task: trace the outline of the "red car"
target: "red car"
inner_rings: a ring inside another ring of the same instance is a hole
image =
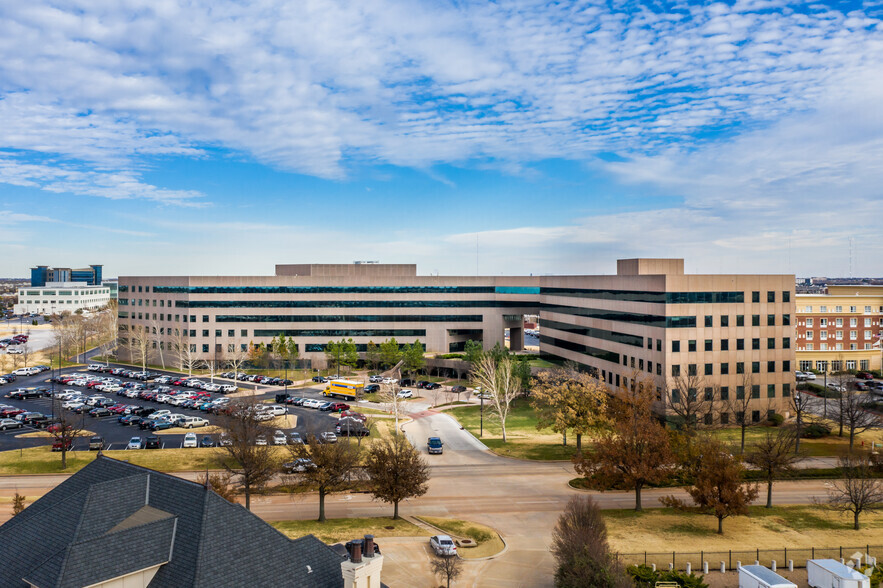
[[[54,439],[52,446],[52,451],[61,451],[63,444],[61,439]],[[70,451],[72,448],[72,440],[67,439],[65,443],[66,445],[66,450]]]
[[[5,418],[11,418],[19,414],[26,412],[25,410],[16,408],[7,408],[0,411],[0,417]]]
[[[127,405],[119,404],[115,405],[108,408],[109,411],[116,414],[123,414],[127,407]]]
[[[341,412],[350,410],[350,405],[343,403],[338,402],[332,404],[329,410],[332,412]]]
[[[873,375],[867,372],[861,372],[856,374],[856,378],[859,379],[867,380],[871,380],[873,379]]]
[[[340,417],[343,418],[349,417],[357,420],[364,421],[368,418],[363,414],[355,412],[349,410],[345,410],[340,413]]]

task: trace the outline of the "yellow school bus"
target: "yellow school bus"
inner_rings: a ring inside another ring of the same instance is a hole
[[[361,382],[345,380],[330,380],[322,394],[328,396],[351,400],[356,400],[361,399],[363,392],[363,385]]]

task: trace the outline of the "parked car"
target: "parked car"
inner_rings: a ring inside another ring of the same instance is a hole
[[[104,441],[102,437],[98,436],[94,436],[90,439],[89,446],[89,450],[102,450],[104,447]]]
[[[143,441],[141,437],[132,437],[128,443],[126,449],[128,450],[143,449]]]
[[[868,391],[869,387],[867,383],[862,381],[855,381],[854,384],[854,388],[859,391]]]
[[[232,440],[228,433],[224,432],[219,435],[218,442],[218,446],[222,447],[231,446],[232,444]]]
[[[280,430],[276,430],[273,435],[272,440],[273,445],[287,445],[287,438],[285,433]]]
[[[182,448],[196,448],[198,445],[198,440],[196,434],[192,433],[187,433],[184,437]]]
[[[200,447],[207,448],[215,447],[215,443],[213,439],[210,435],[204,435],[200,441]]]
[[[369,382],[374,383],[382,383],[383,381],[383,377],[378,375],[374,375],[369,377]]]
[[[305,458],[300,458],[290,462],[284,463],[282,467],[285,472],[290,474],[295,473],[301,473],[316,467],[316,466],[312,460]]]
[[[349,410],[340,413],[340,419],[349,418],[359,420],[363,422],[367,420],[367,416],[361,413],[356,412]]]
[[[276,404],[265,407],[263,411],[269,413],[275,416],[280,416],[284,415],[288,413],[287,407]]]
[[[437,556],[455,556],[457,553],[457,548],[451,537],[446,535],[435,535],[430,538],[430,546]]]
[[[4,431],[8,429],[16,428],[20,428],[24,425],[21,422],[14,419],[6,418],[2,418],[4,419],[0,419],[0,431]]]
[[[350,405],[341,402],[332,403],[328,410],[332,412],[342,412],[350,409]]]
[[[860,372],[856,374],[856,378],[859,379],[866,380],[870,380],[874,379],[872,374],[867,372]]]
[[[366,436],[370,435],[370,430],[360,421],[353,419],[343,419],[336,424],[335,431],[338,436]]]
[[[397,398],[401,399],[412,398],[414,395],[412,390],[408,389],[401,389],[397,394]]]
[[[255,441],[255,445],[260,446],[265,446],[268,444],[266,435],[262,434],[261,434],[256,437]]]
[[[429,437],[427,444],[427,450],[429,454],[443,454],[443,444],[442,440],[438,437]]]
[[[145,441],[144,446],[145,449],[160,449],[162,444],[158,436],[148,436]]]
[[[377,384],[369,384],[363,387],[364,394],[365,393],[376,393],[380,392],[380,386]]]
[[[466,388],[467,387],[458,385],[459,386],[454,386],[451,388],[451,392],[454,393],[462,393],[466,392]]]
[[[441,385],[437,383],[433,382],[428,382],[424,385],[424,389],[429,390],[433,390],[440,389]]]
[[[330,431],[328,432],[324,432],[320,434],[319,438],[319,442],[324,443],[336,443],[338,439],[335,433]]]
[[[72,450],[73,444],[72,439],[66,439],[56,438],[53,442],[51,449],[51,451],[61,451],[63,447],[67,451]]]
[[[298,432],[290,432],[288,440],[288,444],[294,445],[299,444],[305,443]]]

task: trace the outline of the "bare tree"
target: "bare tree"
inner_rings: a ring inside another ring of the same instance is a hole
[[[249,358],[248,351],[243,351],[241,345],[238,341],[234,345],[233,351],[227,353],[226,361],[230,369],[234,370],[234,377],[238,380],[238,376],[244,365],[248,362]]]
[[[733,413],[734,421],[740,428],[741,439],[740,446],[740,454],[744,454],[745,450],[747,428],[761,424],[759,420],[755,421],[752,416],[752,408],[756,407],[757,399],[754,398],[755,392],[755,386],[751,374],[744,374],[741,379],[741,384],[737,386],[735,390],[729,390],[728,399],[724,401],[727,411]],[[759,396],[759,387],[756,392]]]
[[[424,495],[428,490],[429,468],[416,449],[404,435],[396,435],[373,444],[369,449],[366,464],[366,471],[371,484],[371,492],[374,498],[394,505],[394,519],[399,519],[399,503],[403,500]]]
[[[165,368],[165,342],[164,344],[165,335],[164,331],[165,327],[159,322],[155,320],[152,320],[149,327],[152,340],[151,342],[151,346],[153,350],[153,357],[158,358],[163,370]]]
[[[66,469],[67,465],[66,460],[67,452],[71,450],[74,442],[82,433],[84,429],[84,420],[85,414],[76,414],[61,407],[60,399],[53,397],[51,401],[53,413],[57,421],[51,425],[47,429],[53,436],[53,449],[58,447],[61,455],[61,469]]]
[[[746,463],[753,466],[762,472],[763,478],[767,484],[767,497],[766,508],[772,508],[772,490],[774,480],[779,479],[793,471],[796,463],[803,459],[801,455],[793,452],[795,432],[785,429],[779,429],[775,432],[768,430],[763,438],[753,444],[745,458]]]
[[[25,508],[25,496],[20,494],[16,489],[13,499],[12,505],[12,515],[15,516],[21,513]]]
[[[714,410],[714,397],[708,398],[705,392],[705,379],[695,371],[696,365],[687,366],[687,371],[671,377],[668,384],[669,388],[667,392],[667,409],[674,414],[679,426],[686,432],[690,434],[703,425],[704,416]]]
[[[506,443],[506,423],[510,410],[512,401],[521,393],[521,380],[515,372],[515,362],[507,356],[497,358],[491,352],[484,352],[473,366],[472,377],[475,386],[481,387],[482,392],[490,395],[491,414],[500,420],[502,432],[502,441]]]
[[[325,499],[328,494],[350,488],[355,482],[354,477],[359,460],[359,449],[355,444],[345,442],[323,443],[314,435],[308,434],[303,444],[288,446],[289,451],[294,459],[308,460],[312,465],[306,468],[299,476],[301,485],[308,488],[315,488],[319,495],[319,522],[325,522]]]
[[[842,354],[833,362],[834,372],[831,377],[835,384],[838,393],[837,402],[833,409],[834,415],[838,422],[838,436],[842,437],[844,432],[845,420],[847,409],[845,405],[846,400],[845,396],[849,391],[853,390],[855,379],[854,375],[843,369],[844,360]],[[826,395],[830,393],[830,388],[825,390]],[[849,448],[852,449],[852,441]]]
[[[854,530],[860,530],[860,517],[861,513],[883,509],[883,479],[874,477],[871,465],[866,457],[849,455],[839,458],[839,466],[841,473],[841,478],[832,482],[828,492],[827,506],[837,511],[852,513],[854,521]]]
[[[806,415],[813,397],[809,394],[803,393],[797,389],[790,399],[790,406],[794,412],[795,416],[795,423],[794,428],[795,432],[794,441],[794,452],[799,454],[800,448],[800,441],[803,431],[805,416]]]
[[[129,359],[132,363],[141,364],[143,371],[146,371],[146,367],[150,354],[150,349],[153,339],[149,327],[142,325],[132,325],[129,332],[127,348],[129,353]]]
[[[186,329],[178,330],[176,327],[171,343],[179,370],[183,371],[186,369],[191,377],[193,372],[200,364],[201,360],[197,352],[196,344],[190,343]]]
[[[867,400],[864,394],[850,387],[839,392],[840,396],[838,404],[834,406],[834,414],[840,425],[841,431],[845,427],[849,434],[849,452],[853,450],[856,435],[873,428],[881,427],[881,418],[874,412],[865,408]]]
[[[96,327],[100,343],[101,354],[105,356],[106,364],[109,364],[108,356],[115,352],[118,346],[118,312],[117,301],[111,300],[106,309],[101,311],[98,316]]]
[[[245,507],[250,510],[250,497],[252,492],[261,489],[272,477],[278,469],[275,447],[268,445],[257,445],[258,437],[262,435],[267,440],[271,432],[267,426],[255,419],[256,403],[252,397],[232,404],[228,414],[224,415],[222,422],[227,433],[226,442],[220,445],[221,450],[231,457],[234,463],[225,462],[225,468],[230,474],[239,478],[239,484],[243,489],[245,497]]]
[[[236,493],[232,479],[232,475],[229,471],[215,472],[209,472],[207,469],[206,472],[197,478],[197,482],[210,489],[229,502],[235,503],[236,499]]]
[[[461,575],[462,571],[462,560],[456,556],[436,556],[430,563],[431,569],[434,575],[438,577],[445,583],[447,588],[450,588],[451,582]]]
[[[399,397],[400,387],[397,382],[395,383],[385,384],[381,384],[380,391],[378,395],[379,399],[388,405],[395,418],[395,429],[394,434],[398,435],[399,429],[399,417],[401,410],[401,398]]]

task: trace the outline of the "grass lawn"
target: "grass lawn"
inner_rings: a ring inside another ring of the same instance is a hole
[[[724,519],[723,525],[724,535],[717,535],[717,519],[712,516],[666,509],[649,509],[639,513],[632,510],[602,510],[607,527],[611,548],[622,553],[684,551],[714,551],[812,547],[852,546],[879,543],[883,538],[883,512],[863,515],[861,519],[862,528],[859,532],[852,529],[851,515],[844,516],[815,505],[777,507],[769,509],[760,506],[750,507],[750,515]]]
[[[430,517],[422,516],[416,518],[441,529],[446,533],[456,538],[470,538],[478,544],[474,547],[462,547],[458,549],[459,556],[464,559],[472,559],[492,556],[502,551],[505,546],[498,534],[491,528],[473,522],[439,517]]]
[[[830,437],[815,439],[801,439],[800,443],[801,451],[806,452],[809,457],[835,457],[845,454],[849,448],[848,431],[844,431],[844,437],[838,437],[836,423],[829,423],[833,433]],[[741,439],[741,430],[737,427],[718,429],[711,431],[712,435],[734,446],[738,450]],[[761,426],[748,427],[746,431],[745,445],[747,450],[749,446],[763,438],[769,432],[776,433],[777,427]],[[861,448],[864,441],[864,447],[869,448],[873,442],[880,443],[883,439],[883,434],[879,431],[869,431],[856,436],[856,447]]]
[[[533,409],[527,400],[519,399],[513,402],[507,422],[507,443],[502,443],[502,432],[499,422],[494,419],[490,408],[485,404],[484,433],[480,436],[480,406],[456,407],[445,412],[453,416],[468,430],[477,437],[496,453],[506,456],[538,460],[569,460],[575,452],[575,437],[568,435],[568,446],[562,445],[562,436],[547,429],[538,431],[536,427],[537,420]],[[587,444],[588,440],[585,436],[582,443]]]
[[[170,449],[130,451],[120,450],[105,451],[104,454],[115,459],[128,460],[132,463],[161,471],[195,471],[221,468],[223,456],[217,449],[203,448],[190,448],[188,449]],[[60,466],[61,458],[60,453],[51,451],[49,446],[19,449],[0,452],[0,474],[74,473],[96,458],[96,452],[75,451],[67,453],[67,469],[62,470]]]
[[[354,539],[361,538],[366,534],[373,534],[378,540],[387,537],[430,537],[432,533],[403,519],[394,520],[390,517],[379,517],[375,518],[361,518],[329,519],[322,523],[312,520],[295,520],[270,522],[270,524],[290,538],[298,538],[306,535],[312,534],[325,543],[333,543],[344,542]]]

